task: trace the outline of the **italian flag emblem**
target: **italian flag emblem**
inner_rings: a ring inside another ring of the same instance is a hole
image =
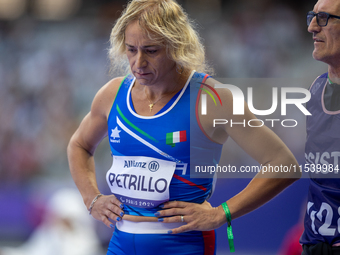
[[[171,146],[174,147],[175,145],[175,143],[183,142],[187,141],[186,132],[186,130],[182,130],[184,131],[179,131],[168,133],[166,135],[166,144]]]

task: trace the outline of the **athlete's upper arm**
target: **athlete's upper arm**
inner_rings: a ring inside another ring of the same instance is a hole
[[[256,121],[255,115],[249,110],[248,105],[244,101],[244,114],[240,115],[233,114],[233,95],[229,89],[225,88],[215,88],[219,82],[213,79],[208,79],[207,83],[213,87],[214,87],[222,102],[222,105],[218,103],[216,105],[210,97],[207,97],[207,102],[208,110],[206,116],[200,116],[204,123],[203,127],[209,131],[206,133],[212,135],[213,140],[221,143],[225,142],[226,138],[230,136],[245,152],[260,163],[263,164],[270,162],[276,158],[280,157],[280,159],[287,158],[294,159],[293,155],[279,137],[274,132],[264,125],[260,121]]]
[[[203,128],[205,133],[213,140],[218,143],[223,144],[227,140],[228,136],[227,130],[225,125],[215,125],[215,120],[225,120],[229,119],[232,114],[232,96],[231,92],[227,89],[216,88],[215,84],[221,84],[212,78],[208,78],[205,83],[208,87],[205,87],[205,92],[202,92],[200,100],[198,110],[197,108],[200,123]],[[205,95],[205,105],[203,105],[202,98],[203,93]]]
[[[92,103],[90,112],[85,116],[80,125],[74,134],[72,138],[70,143],[80,147],[87,151],[89,154],[93,154],[95,149],[103,138],[107,135],[107,122],[110,111],[121,82],[124,78],[120,77],[114,79],[110,81],[101,88],[97,93]]]

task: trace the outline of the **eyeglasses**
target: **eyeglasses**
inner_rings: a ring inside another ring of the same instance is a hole
[[[329,18],[335,18],[340,19],[340,16],[332,15],[328,13],[324,12],[314,13],[316,12],[310,11],[307,14],[307,26],[309,26],[311,22],[314,17],[315,16],[316,16],[317,24],[321,27],[327,26]]]

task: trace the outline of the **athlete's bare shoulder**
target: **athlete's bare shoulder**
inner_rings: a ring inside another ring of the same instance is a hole
[[[91,112],[97,114],[108,116],[120,86],[124,78],[125,77],[118,77],[111,80],[104,85],[97,93],[93,101],[91,108]]]
[[[222,82],[220,82],[215,79],[211,77],[208,77],[206,81],[207,84],[212,85],[212,86],[216,84],[220,84]]]
[[[232,108],[233,96],[231,92],[228,88],[221,86],[217,86],[223,84],[217,80],[213,78],[209,77],[206,81],[206,85],[207,84],[212,87],[218,96],[218,99],[221,100],[221,105],[223,105],[223,107],[221,107],[215,108],[214,114],[215,113],[214,117],[219,118],[224,118],[229,117],[232,113]],[[208,104],[213,104],[213,101],[208,99]]]

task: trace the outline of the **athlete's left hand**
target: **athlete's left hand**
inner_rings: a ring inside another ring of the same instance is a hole
[[[176,234],[189,231],[205,231],[212,230],[218,228],[227,222],[225,214],[222,206],[216,207],[212,207],[209,202],[205,201],[201,204],[179,201],[172,201],[164,204],[163,210],[156,212],[154,216],[157,216],[161,222],[168,223],[181,222],[183,215],[183,220],[186,224],[180,227],[170,230],[169,233]]]

